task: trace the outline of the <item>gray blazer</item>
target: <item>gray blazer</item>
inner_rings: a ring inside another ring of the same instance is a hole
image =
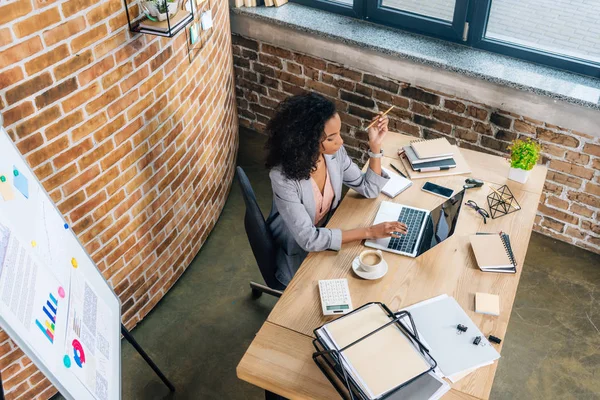
[[[341,247],[342,234],[340,229],[319,228],[314,225],[316,210],[311,180],[292,180],[285,177],[280,167],[275,167],[270,172],[270,176],[274,198],[271,212],[267,222],[275,242],[278,248],[276,258],[278,267],[276,277],[284,286],[288,284],[309,252],[332,250],[338,251]],[[332,204],[331,211],[335,209],[341,200],[342,183],[368,198],[373,198],[378,196],[382,188],[390,178],[382,171],[383,176],[378,175],[369,168],[365,174],[352,161],[343,146],[333,155],[325,155],[326,164],[335,196]]]

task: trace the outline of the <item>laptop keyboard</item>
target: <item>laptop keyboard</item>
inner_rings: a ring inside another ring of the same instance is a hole
[[[426,212],[410,208],[404,207],[401,211],[398,221],[403,223],[407,226],[408,230],[407,234],[397,238],[392,237],[387,248],[407,253],[411,253],[414,251],[422,223],[426,215]]]

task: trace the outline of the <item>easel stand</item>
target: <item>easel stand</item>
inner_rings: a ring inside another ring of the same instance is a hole
[[[121,325],[121,332],[123,336],[135,349],[147,363],[169,389],[171,392],[175,392],[175,387],[166,377],[158,367],[152,360],[122,323]],[[0,400],[5,400],[4,394],[1,375],[0,376]]]

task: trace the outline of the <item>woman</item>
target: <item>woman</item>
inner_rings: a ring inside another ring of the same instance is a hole
[[[341,200],[342,183],[368,198],[375,198],[390,178],[381,169],[381,144],[388,130],[388,117],[376,116],[378,122],[368,131],[370,151],[369,169],[364,175],[346,153],[340,133],[341,121],[332,102],[317,94],[311,93],[289,97],[279,104],[275,115],[267,124],[268,139],[266,148],[268,152],[266,165],[269,170],[274,197],[273,207],[267,222],[278,248],[276,277],[286,287],[308,252],[331,250],[338,251],[344,243],[366,239],[374,239],[395,236],[399,233],[406,233],[406,226],[398,222],[387,222],[369,227],[344,230],[323,228]]]

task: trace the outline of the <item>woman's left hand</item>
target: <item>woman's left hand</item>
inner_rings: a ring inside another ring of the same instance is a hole
[[[371,148],[371,151],[379,152],[382,143],[384,138],[388,131],[388,124],[389,120],[387,116],[382,116],[382,112],[373,118],[372,122],[378,121],[368,130],[369,144]]]

